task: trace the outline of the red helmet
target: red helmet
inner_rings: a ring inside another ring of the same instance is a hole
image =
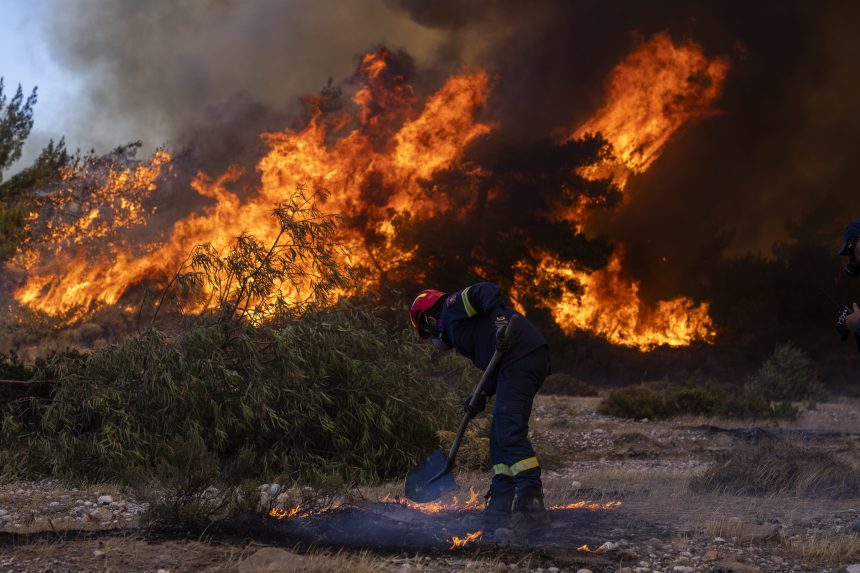
[[[445,293],[441,291],[432,289],[427,289],[421,291],[416,297],[411,306],[410,315],[411,321],[416,330],[421,338],[428,338],[429,334],[425,332],[421,329],[421,322],[425,313],[433,307],[440,298],[444,297]]]

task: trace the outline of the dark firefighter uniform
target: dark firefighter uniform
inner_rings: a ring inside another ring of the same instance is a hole
[[[534,398],[549,371],[549,354],[546,341],[534,325],[524,317],[520,317],[512,334],[512,344],[501,360],[494,378],[487,382],[484,393],[495,398],[490,440],[490,454],[494,472],[492,491],[494,495],[510,495],[515,488],[517,497],[541,492],[540,464],[528,439],[528,423]],[[509,320],[516,312],[506,301],[497,285],[487,282],[481,282],[446,296],[437,325],[438,334],[446,343],[471,360],[477,368],[485,371],[495,351],[496,331],[499,317]]]

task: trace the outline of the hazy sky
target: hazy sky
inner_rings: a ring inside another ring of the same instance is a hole
[[[130,141],[143,140],[145,150],[176,143],[190,123],[208,121],[213,109],[238,100],[271,108],[289,107],[301,96],[319,90],[330,76],[339,80],[353,72],[358,55],[383,42],[395,49],[406,46],[415,57],[430,57],[443,34],[413,22],[407,13],[391,9],[385,0],[365,0],[354,2],[303,0],[149,0],[142,2],[119,0],[0,0],[0,74],[5,80],[5,92],[11,95],[20,83],[27,93],[38,86],[34,128],[19,165],[31,162],[48,139],[65,136],[68,148],[103,152]]]
[[[56,7],[56,1],[46,0],[0,0],[0,74],[4,79],[4,92],[11,98],[19,83],[28,95],[34,87],[38,87],[38,102],[35,109],[35,125],[31,136],[26,145],[21,163],[27,163],[37,154],[48,139],[57,139],[69,133],[73,124],[68,110],[80,96],[82,83],[78,77],[59,66],[49,46],[49,34],[46,28],[46,11]],[[69,141],[72,148],[87,143]]]

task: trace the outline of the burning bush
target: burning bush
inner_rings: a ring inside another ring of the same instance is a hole
[[[460,414],[443,385],[432,380],[466,367],[465,361],[431,360],[429,345],[421,345],[412,332],[385,322],[365,303],[331,300],[348,283],[349,269],[334,258],[341,247],[334,237],[335,219],[322,215],[300,189],[289,201],[279,204],[273,213],[280,231],[266,242],[245,233],[223,254],[208,244],[197,248],[189,259],[190,269],[180,269],[156,304],[149,329],[90,353],[62,352],[36,364],[29,381],[3,381],[17,393],[0,406],[0,475],[11,477],[46,475],[81,480],[112,480],[155,483],[173,518],[199,518],[226,508],[238,486],[250,480],[276,479],[280,482],[372,483],[401,475],[437,444],[436,433]],[[171,334],[154,327],[157,315],[163,310],[184,315],[181,328]]]

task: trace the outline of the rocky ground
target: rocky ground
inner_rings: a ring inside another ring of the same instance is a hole
[[[626,573],[762,572],[841,571],[860,573],[860,495],[845,495],[843,490],[777,490],[754,496],[694,485],[714,463],[722,463],[744,448],[764,447],[761,436],[803,447],[806,453],[826,453],[834,464],[845,463],[857,468],[860,453],[860,400],[831,401],[805,413],[795,422],[757,424],[757,431],[735,421],[684,418],[666,421],[622,420],[596,414],[597,398],[539,396],[533,416],[532,438],[545,466],[547,505],[558,507],[584,500],[596,503],[620,502],[620,506],[603,509],[554,509],[554,528],[541,539],[506,539],[485,535],[461,548],[449,549],[445,534],[469,510],[462,493],[457,503],[449,500],[448,513],[430,515],[396,503],[402,483],[357,492],[369,504],[349,514],[380,531],[389,527],[394,542],[362,549],[360,541],[312,547],[295,532],[318,536],[323,544],[331,528],[346,527],[345,513],[330,512],[324,518],[297,515],[265,535],[236,526],[229,530],[199,533],[167,532],[140,526],[146,507],[131,491],[105,483],[74,487],[54,481],[0,484],[0,573],[32,571],[215,571],[248,573],[270,571],[530,571],[540,573],[587,570]],[[462,492],[486,489],[486,473],[462,472],[458,477]],[[286,494],[278,486],[260,485],[271,503]],[[434,543],[419,548],[413,541],[424,530]]]

